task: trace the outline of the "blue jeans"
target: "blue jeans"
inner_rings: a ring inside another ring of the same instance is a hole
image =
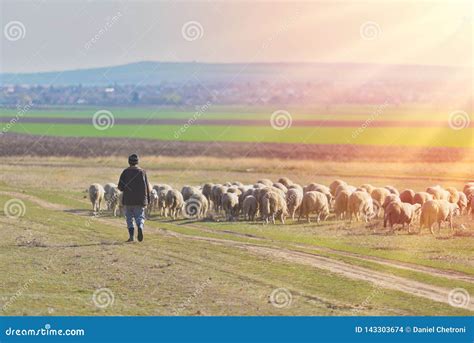
[[[135,219],[135,222],[138,228],[144,228],[145,216],[145,207],[141,206],[124,206],[127,225],[128,228],[133,228],[133,219]]]

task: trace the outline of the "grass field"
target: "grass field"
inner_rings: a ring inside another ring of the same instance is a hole
[[[382,120],[404,120],[408,121],[419,120],[429,120],[446,122],[454,108],[441,108],[434,106],[408,105],[337,105],[308,108],[287,108],[283,106],[268,107],[256,106],[224,106],[211,104],[200,116],[206,119],[227,119],[268,120],[274,111],[282,109],[287,110],[294,120],[314,119],[319,120],[337,119],[341,120],[366,119],[375,114]],[[95,112],[101,110],[110,110],[116,119],[125,118],[143,118],[147,119],[158,118],[167,118],[190,119],[201,107],[177,109],[162,107],[139,108],[115,107],[109,108],[88,106],[83,106],[79,108],[51,108],[39,109],[34,107],[25,111],[21,116],[26,118],[35,117],[58,118],[92,118]],[[14,118],[18,113],[18,109],[1,108],[0,113],[0,118]]]
[[[1,209],[9,200],[18,199],[24,204],[24,215],[19,218],[0,217],[0,268],[3,272],[0,277],[2,308],[5,315],[398,315],[470,315],[474,309],[472,300],[463,307],[450,306],[449,294],[458,288],[474,295],[474,222],[466,216],[456,218],[454,235],[444,228],[441,237],[433,237],[427,230],[418,235],[409,235],[405,230],[390,235],[379,220],[368,224],[329,220],[319,224],[293,223],[264,226],[260,223],[182,220],[172,221],[154,216],[147,222],[144,243],[125,244],[126,232],[123,218],[115,218],[105,211],[98,217],[91,217],[90,206],[84,191],[91,182],[116,182],[124,162],[116,157],[88,159],[23,157],[6,157],[1,165],[0,200]],[[318,182],[326,184],[339,176],[356,185],[368,182],[382,186],[388,184],[420,190],[434,183],[461,188],[465,181],[472,177],[472,164],[442,164],[350,163],[249,159],[148,157],[143,155],[142,160],[152,183],[167,183],[173,186],[238,180],[249,184],[262,177],[276,179],[284,174],[299,183]],[[104,308],[94,305],[93,293],[106,287],[115,300]],[[285,292],[284,306],[276,306],[271,302],[273,292]]]
[[[0,111],[0,115],[8,132],[43,136],[82,137],[118,137],[176,141],[277,143],[333,145],[337,144],[375,146],[433,147],[469,148],[474,146],[474,128],[468,123],[466,127],[461,129],[453,129],[449,124],[451,110],[416,106],[394,106],[386,105],[358,106],[345,106],[323,107],[311,109],[289,109],[292,125],[284,126],[289,118],[284,117],[279,130],[272,125],[271,116],[276,109],[259,107],[210,107],[201,112],[189,110],[171,110],[164,108],[113,108],[109,110],[117,123],[98,129],[91,120],[97,108],[73,109],[30,109],[17,118],[17,111],[12,109]],[[145,122],[152,119],[175,120],[179,122],[154,124]],[[81,119],[82,122],[69,123],[54,122],[59,119],[75,119]],[[27,120],[36,118],[48,121],[44,123],[32,123]],[[135,123],[119,122],[119,120],[139,120]],[[11,126],[7,123],[12,119],[18,118]],[[307,124],[300,124],[305,121],[312,120]],[[214,120],[212,125],[205,121]],[[245,125],[239,122],[245,119]]]
[[[196,141],[265,142],[309,144],[357,144],[362,145],[430,147],[455,147],[468,148],[473,146],[473,138],[474,129],[466,129],[458,131],[447,128],[408,128],[404,127],[394,128],[367,128],[361,133],[356,135],[356,128],[326,128],[310,127],[306,128],[292,127],[282,131],[275,130],[271,127],[213,126],[193,125],[186,129],[184,133],[179,133],[182,126],[174,125],[148,125],[144,126],[132,125],[117,125],[103,131],[97,130],[91,125],[37,124],[23,124],[13,127],[11,131],[26,134],[60,136],[87,137],[120,137],[169,140],[176,140],[175,135],[176,133],[181,141]]]

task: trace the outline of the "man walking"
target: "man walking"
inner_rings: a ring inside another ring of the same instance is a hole
[[[134,218],[138,231],[137,238],[140,243],[143,239],[143,233],[145,217],[145,209],[150,199],[150,191],[147,176],[145,170],[141,169],[138,165],[139,160],[137,154],[133,154],[128,157],[129,167],[122,171],[118,184],[119,190],[123,192],[123,203],[125,211],[126,221],[129,233],[129,238],[126,242],[133,242],[134,238],[134,229],[133,220]]]

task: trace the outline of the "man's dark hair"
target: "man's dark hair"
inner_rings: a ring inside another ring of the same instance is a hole
[[[133,154],[129,156],[128,161],[130,165],[137,165],[139,160],[138,156],[137,154]]]

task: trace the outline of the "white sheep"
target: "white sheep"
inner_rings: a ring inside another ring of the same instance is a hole
[[[231,193],[225,192],[227,193],[222,194],[221,204],[224,211],[227,219],[230,221],[237,219],[238,215],[239,206],[239,202],[238,195],[235,193]]]
[[[377,200],[373,199],[367,192],[363,191],[356,191],[351,194],[349,198],[349,203],[348,208],[350,220],[352,221],[353,215],[357,221],[364,217],[366,223],[371,219],[375,217],[379,210],[380,205]],[[377,189],[373,190],[376,191]]]
[[[320,192],[316,191],[309,191],[304,194],[301,206],[300,207],[300,212],[298,220],[302,217],[306,217],[308,223],[310,223],[310,213],[316,213],[316,219],[318,223],[322,220],[325,220],[329,215],[329,204],[326,195]]]
[[[448,222],[451,230],[453,230],[453,217],[459,214],[459,209],[457,205],[450,202],[446,200],[432,200],[425,202],[422,206],[421,210],[420,225],[420,230],[425,227],[429,228],[434,235],[434,224],[438,222],[438,230],[440,230],[442,222]]]
[[[268,224],[270,219],[273,224],[275,224],[275,219],[277,216],[283,225],[285,223],[285,219],[287,215],[287,208],[284,194],[275,191],[276,189],[271,190],[273,191],[268,192],[264,195],[262,199],[261,210],[264,221],[264,223]]]
[[[181,212],[184,205],[184,202],[182,194],[178,190],[172,189],[167,192],[166,199],[166,207],[168,210],[168,212],[172,219],[176,219]]]
[[[201,192],[197,192],[190,196],[190,198],[185,202],[184,209],[184,215],[189,218],[195,218],[199,219],[206,218],[209,207],[209,202],[205,196]]]
[[[256,198],[252,195],[247,195],[243,201],[242,208],[242,212],[245,220],[247,220],[254,221],[257,211],[257,202]]]
[[[113,190],[117,188],[117,185],[113,183],[108,183],[104,185],[104,198],[106,203],[107,209],[108,210],[112,209],[111,208],[111,200],[114,192]]]
[[[150,201],[147,206],[146,211],[147,217],[150,217],[152,213],[152,211],[157,209],[158,207],[158,199],[159,199],[157,190],[153,188],[150,192]]]
[[[290,188],[286,194],[286,202],[289,215],[294,221],[296,211],[298,210],[301,205],[303,198],[303,192],[301,189],[295,188]]]
[[[91,185],[90,186],[88,190],[89,198],[92,204],[93,209],[93,213],[97,213],[100,211],[102,202],[104,201],[104,196],[105,192],[103,187],[99,184],[95,183]]]

